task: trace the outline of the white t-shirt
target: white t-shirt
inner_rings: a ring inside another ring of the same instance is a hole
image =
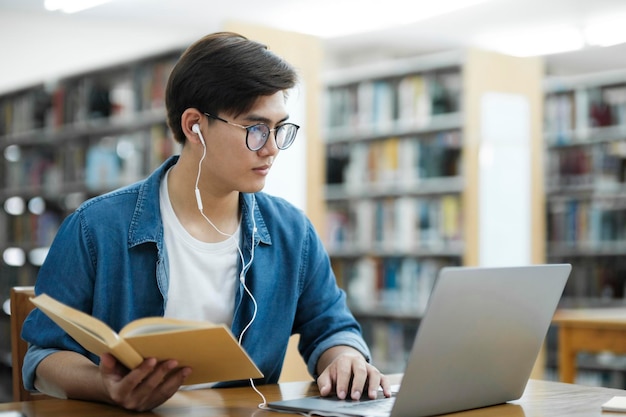
[[[238,283],[239,244],[240,226],[232,236],[221,242],[215,243],[208,243],[197,240],[186,231],[176,216],[170,202],[167,183],[168,171],[161,182],[160,193],[160,206],[164,229],[164,241],[167,249],[169,262],[169,278],[168,300],[165,307],[165,316],[174,318],[209,321],[213,323],[223,323],[230,327],[233,319],[235,294]],[[207,227],[212,227],[207,221]]]

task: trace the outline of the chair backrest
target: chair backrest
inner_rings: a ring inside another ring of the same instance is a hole
[[[10,295],[11,317],[11,341],[12,361],[13,401],[26,401],[51,398],[42,394],[32,393],[23,388],[22,371],[23,360],[28,347],[26,342],[21,337],[21,332],[23,323],[27,316],[34,307],[29,298],[34,296],[34,287],[30,286],[25,286],[21,287],[12,287]]]

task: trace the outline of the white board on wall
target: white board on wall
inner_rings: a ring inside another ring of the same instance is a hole
[[[300,126],[296,139],[293,145],[286,150],[280,151],[267,178],[265,187],[263,191],[269,194],[282,197],[304,211],[306,211],[307,184],[306,177],[307,162],[306,153],[306,93],[304,84],[300,84],[289,93],[289,98],[287,102],[287,111],[289,115],[289,121]],[[271,139],[274,139],[273,133]]]
[[[479,265],[486,266],[526,265],[531,263],[531,209],[530,110],[527,98],[518,94],[487,92],[481,98],[481,126],[479,166]]]

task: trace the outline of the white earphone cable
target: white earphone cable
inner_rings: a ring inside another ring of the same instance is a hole
[[[203,152],[202,156],[199,161],[198,166],[198,171],[195,183],[195,194],[198,207],[201,214],[204,218],[219,234],[232,238],[233,235],[223,232],[206,216],[203,210],[203,206],[200,193],[199,186],[199,182],[201,174],[202,163],[206,156],[206,148],[204,140],[201,133],[198,128],[197,132],[202,140],[203,148]]]

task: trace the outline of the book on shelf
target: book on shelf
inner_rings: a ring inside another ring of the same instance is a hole
[[[374,132],[384,131],[395,126],[402,126],[406,128],[427,126],[431,121],[433,115],[458,112],[460,108],[461,75],[459,70],[453,68],[442,71],[430,71],[398,76],[375,78],[333,86],[327,90],[326,97],[328,113],[328,125],[331,129],[351,128],[355,127],[359,130]]]
[[[348,260],[341,262],[336,261],[334,265],[348,295],[348,303],[355,313],[370,312],[376,311],[402,315],[416,318],[424,313],[438,272],[444,266],[457,264],[448,260],[426,259],[418,260],[412,257],[379,257],[365,256],[354,261]]]
[[[432,113],[431,102],[428,93],[427,79],[420,74],[413,74],[400,79],[398,86],[398,92],[399,120],[406,125],[424,126],[428,124]]]
[[[134,115],[138,106],[136,102],[135,92],[133,88],[133,80],[126,77],[120,79],[115,81],[110,88],[109,94],[110,96],[110,105],[111,107],[110,112],[111,116],[124,118],[125,117],[129,118]]]
[[[553,137],[552,142],[555,144],[563,144],[571,142],[571,134],[574,128],[574,115],[573,94],[569,92],[560,92],[551,94],[546,97],[545,107],[546,111],[545,125],[547,134]]]
[[[462,241],[462,231],[463,225],[461,199],[460,195],[451,193],[433,197],[395,196],[340,202],[329,205],[327,243],[328,247],[333,250],[350,249],[360,251],[368,250],[410,252],[416,250],[439,250],[455,249]]]
[[[111,137],[103,137],[97,144],[90,146],[86,152],[85,165],[85,184],[88,189],[94,191],[120,186],[121,160],[116,150],[117,138]]]
[[[571,248],[598,250],[602,247],[611,246],[622,249],[626,244],[626,236],[623,232],[623,226],[626,222],[626,211],[623,207],[623,203],[619,197],[614,197],[602,199],[580,199],[571,197],[550,200],[547,211],[548,231],[548,241]]]
[[[176,359],[181,367],[190,367],[193,371],[184,383],[191,385],[202,383],[259,378],[263,375],[226,326],[206,322],[182,320],[160,317],[151,317],[135,320],[125,326],[117,333],[102,321],[87,314],[64,304],[45,294],[30,299],[37,307],[87,350],[97,355],[109,352],[130,369],[137,367],[144,359],[153,357],[159,360]]]

